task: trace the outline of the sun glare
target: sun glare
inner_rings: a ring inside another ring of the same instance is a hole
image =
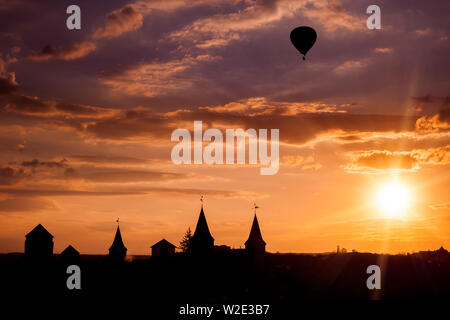
[[[408,189],[404,186],[398,183],[391,183],[381,187],[378,191],[376,201],[378,206],[385,217],[390,218],[404,218],[410,203],[410,195]]]

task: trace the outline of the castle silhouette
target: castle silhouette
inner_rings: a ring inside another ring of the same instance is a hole
[[[255,210],[248,237],[245,243],[245,249],[234,249],[225,245],[216,245],[202,204],[193,234],[189,238],[189,251],[180,245],[181,252],[175,253],[176,246],[163,238],[151,246],[151,258],[135,257],[126,260],[127,251],[120,227],[119,221],[107,255],[81,255],[72,245],[68,245],[59,255],[54,255],[54,237],[40,223],[26,235],[25,254],[0,254],[0,271],[7,276],[4,287],[13,292],[48,293],[79,294],[66,287],[68,266],[75,265],[82,270],[80,294],[94,296],[110,295],[115,296],[146,296],[155,308],[169,301],[173,304],[184,304],[188,301],[219,303],[233,301],[269,301],[275,303],[291,302],[294,308],[299,300],[318,299],[391,299],[408,297],[421,298],[450,297],[450,253],[442,247],[438,250],[395,255],[380,254],[364,252],[347,252],[342,249],[327,253],[266,253],[266,246]],[[383,273],[381,291],[368,290],[366,283],[368,276],[366,272],[368,266],[381,264]]]
[[[213,237],[209,229],[202,203],[194,234],[190,240],[191,250],[192,256],[199,257],[207,257],[219,252],[227,251],[231,251],[231,248],[227,246],[215,246]],[[38,259],[49,259],[53,254],[53,235],[48,232],[40,223],[31,231],[26,235],[25,248],[25,256],[29,258]],[[245,243],[245,250],[248,255],[253,256],[259,256],[264,255],[266,243],[263,240],[256,213],[256,205],[253,221],[247,241]],[[109,249],[109,258],[114,261],[123,261],[127,253],[127,249],[123,241],[118,219],[117,222],[117,227],[113,242]],[[176,246],[165,239],[163,239],[151,246],[152,252],[152,257],[168,257],[174,255]],[[68,261],[76,261],[80,255],[78,251],[71,245],[62,251],[61,256]]]

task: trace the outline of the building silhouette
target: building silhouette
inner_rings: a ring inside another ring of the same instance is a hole
[[[192,254],[196,256],[207,256],[212,254],[214,249],[214,239],[211,234],[208,226],[202,205],[201,209],[196,228],[191,240],[191,244]]]
[[[120,261],[124,259],[126,255],[127,249],[124,244],[122,239],[120,229],[118,224],[114,240],[110,248],[109,249],[109,257],[114,260]]]
[[[165,239],[163,239],[151,246],[152,252],[152,257],[167,257],[174,256],[175,254],[175,250],[176,246],[169,242]]]
[[[245,243],[245,247],[248,253],[251,254],[261,254],[265,253],[265,248],[266,244],[262,237],[258,221],[256,214],[255,213],[251,229],[248,240]]]
[[[79,260],[80,258],[80,254],[72,245],[68,245],[61,253],[61,257],[64,262],[75,262]]]
[[[52,257],[53,253],[53,245],[54,247],[53,239],[53,235],[48,232],[40,223],[35,228],[26,235],[25,246],[25,256],[32,258],[37,258],[39,259]]]

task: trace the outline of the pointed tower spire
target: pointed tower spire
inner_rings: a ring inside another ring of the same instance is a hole
[[[112,258],[119,260],[123,260],[126,255],[127,249],[124,244],[122,239],[120,230],[119,225],[119,219],[116,220],[117,224],[118,224],[114,240],[110,248],[109,249],[109,256]]]
[[[194,234],[192,238],[192,253],[195,255],[207,255],[212,253],[214,246],[214,239],[211,234],[208,226],[203,208],[203,195],[201,198],[201,209]]]
[[[257,217],[256,212],[256,208],[260,208],[254,204],[254,217],[251,229],[248,240],[245,243],[246,250],[252,253],[261,253],[265,252],[265,246],[266,244],[262,237]]]

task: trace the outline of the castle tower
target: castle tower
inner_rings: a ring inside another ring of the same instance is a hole
[[[202,205],[200,213],[195,231],[191,241],[192,254],[198,256],[205,256],[213,254],[214,244],[214,239],[210,233],[209,229],[203,209],[203,203]]]
[[[53,254],[53,247],[54,245],[53,240],[53,236],[39,223],[35,228],[26,235],[25,246],[25,256],[38,259],[50,258]]]
[[[119,261],[124,259],[126,255],[127,249],[124,244],[122,239],[120,229],[118,224],[114,240],[110,248],[109,249],[109,257],[115,260]]]
[[[61,257],[64,262],[70,263],[74,263],[78,262],[80,258],[80,254],[72,245],[68,245],[61,253]]]
[[[265,253],[265,248],[266,244],[262,237],[257,217],[255,212],[252,226],[251,229],[248,240],[245,243],[245,247],[249,254],[258,254]]]

